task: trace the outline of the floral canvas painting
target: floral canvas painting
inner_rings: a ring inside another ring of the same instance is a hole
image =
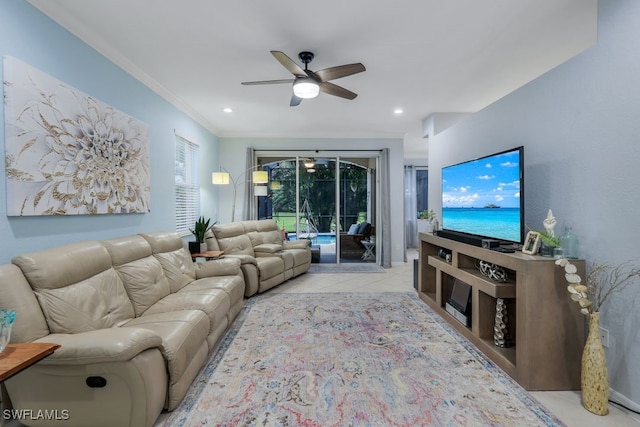
[[[148,125],[14,58],[4,57],[5,148],[7,216],[144,213],[150,211],[150,186]]]

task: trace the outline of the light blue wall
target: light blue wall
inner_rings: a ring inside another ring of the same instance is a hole
[[[588,261],[619,263],[631,259],[639,266],[640,218],[640,47],[640,3],[636,0],[600,0],[597,45],[437,136],[430,141],[430,205],[441,209],[441,167],[519,145],[525,146],[525,195],[526,223],[534,228],[541,228],[548,209],[552,209],[562,230],[565,225],[572,226],[580,240],[581,255]],[[640,409],[640,281],[635,281],[634,286],[615,296],[603,308],[602,325],[610,330],[610,346],[607,351],[613,397]]]
[[[0,56],[12,56],[25,62],[67,84],[146,123],[150,129],[151,212],[146,214],[45,217],[6,217],[5,161],[0,163],[0,263],[7,263],[15,255],[47,248],[74,241],[109,238],[147,231],[174,230],[174,131],[201,144],[203,164],[217,163],[218,149],[217,137],[91,48],[22,0],[0,1]],[[210,184],[210,166],[205,166],[202,175],[202,191],[203,213],[215,212],[217,207],[217,190]],[[0,149],[4,155],[4,104],[0,108]]]

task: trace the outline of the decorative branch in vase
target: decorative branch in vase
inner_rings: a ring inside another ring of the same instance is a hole
[[[580,305],[582,314],[589,316],[589,330],[582,357],[582,371],[581,375],[582,403],[587,410],[598,415],[606,415],[608,411],[609,383],[606,355],[600,337],[600,311],[603,305],[613,293],[620,292],[632,283],[636,277],[640,277],[640,268],[631,265],[630,260],[616,266],[606,263],[593,262],[585,283],[583,283],[575,265],[565,258],[556,260],[556,264],[564,268],[569,291],[572,300]]]

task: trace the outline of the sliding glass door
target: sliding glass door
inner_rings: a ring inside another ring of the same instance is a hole
[[[269,194],[258,199],[259,218],[273,218],[278,224],[279,228],[284,229],[290,239],[310,239],[314,262],[329,263],[362,262],[377,262],[377,255],[375,245],[375,158],[360,158],[333,156],[303,156],[273,158],[261,153],[257,159],[263,170],[269,171]]]

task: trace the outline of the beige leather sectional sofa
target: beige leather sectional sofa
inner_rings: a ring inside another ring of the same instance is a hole
[[[243,306],[244,286],[239,260],[229,258],[194,264],[180,237],[174,233],[154,233],[129,236],[112,240],[82,242],[15,257],[12,264],[0,266],[0,305],[15,309],[17,314],[10,342],[53,342],[62,345],[54,354],[5,382],[7,390],[14,408],[37,411],[50,410],[68,411],[69,419],[58,421],[59,426],[151,426],[164,408],[172,410],[181,402],[192,382],[207,360],[210,350]],[[51,420],[22,420],[28,425],[52,425]]]
[[[14,409],[38,411],[68,411],[69,418],[55,422],[44,419],[20,420],[28,425],[101,426],[151,426],[163,409],[174,410],[182,400],[219,339],[241,310],[245,296],[264,291],[308,269],[310,264],[310,250],[306,241],[284,245],[272,231],[278,231],[275,222],[268,220],[215,226],[218,238],[209,239],[210,249],[222,249],[231,254],[220,259],[194,263],[179,234],[167,232],[134,235],[103,241],[87,241],[18,256],[9,265],[0,265],[0,307],[15,309],[17,313],[10,342],[52,342],[62,345],[53,355],[4,382]]]
[[[274,220],[253,220],[214,225],[207,241],[208,250],[223,250],[226,257],[233,257],[241,260],[241,267],[245,281],[245,296],[249,297],[257,293],[263,292],[307,271],[311,264],[310,240],[283,241],[283,236]]]

